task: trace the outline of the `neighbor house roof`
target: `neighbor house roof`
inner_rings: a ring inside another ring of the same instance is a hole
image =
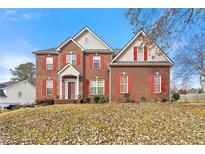
[[[4,89],[11,86],[16,84],[17,83],[19,82],[17,81],[10,81],[6,82],[0,83],[0,89]]]

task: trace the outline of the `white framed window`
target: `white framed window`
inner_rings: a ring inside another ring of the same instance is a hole
[[[19,98],[22,97],[22,91],[18,91],[18,96]]]
[[[154,92],[157,93],[161,93],[161,76],[159,75],[154,75]]]
[[[90,80],[90,95],[103,95],[104,93],[104,80],[100,79],[95,79],[97,80]]]
[[[46,80],[46,95],[53,95],[53,80]]]
[[[53,57],[46,57],[46,70],[53,70]]]
[[[142,46],[138,46],[138,51],[137,52],[138,56],[138,60],[141,61],[145,60],[144,59],[144,48]]]
[[[76,54],[66,54],[66,63],[69,63],[73,65],[76,65]]]
[[[120,93],[128,93],[128,76],[127,75],[124,75],[120,76]]]
[[[99,69],[100,67],[100,56],[93,56],[93,68],[95,69]]]

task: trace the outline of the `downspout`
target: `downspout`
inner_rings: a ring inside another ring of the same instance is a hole
[[[111,68],[112,67],[108,66],[109,70],[109,103],[113,102],[111,100]]]

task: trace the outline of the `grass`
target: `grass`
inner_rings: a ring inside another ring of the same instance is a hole
[[[125,104],[120,104],[115,103],[111,104],[93,104],[71,105],[65,105],[43,106],[32,108],[19,109],[13,111],[0,113],[0,144],[205,144],[205,105],[189,105],[166,103],[165,104],[155,103]]]

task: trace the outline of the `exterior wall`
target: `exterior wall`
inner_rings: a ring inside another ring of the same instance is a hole
[[[94,36],[93,35],[93,34],[87,31],[88,32],[83,33],[81,36],[76,39],[76,42],[81,45],[84,49],[107,49],[107,47],[103,44]],[[85,37],[87,37],[88,41],[89,42],[85,43]]]
[[[43,60],[42,60],[44,56],[49,56],[47,55],[36,55],[36,98],[37,100],[48,99],[53,99],[56,97],[54,96],[43,96],[42,93],[42,81],[45,80],[49,79],[50,78],[52,80],[56,80],[58,85],[58,82],[59,83],[57,75],[58,70],[56,66],[56,69],[54,70],[44,70],[42,66],[42,64]],[[49,55],[52,57],[57,57],[59,56],[57,55]],[[58,67],[58,58],[57,59],[57,65]],[[58,86],[57,87],[56,86],[58,92]]]
[[[85,56],[85,66],[84,64],[85,76],[84,80],[85,86],[86,84],[86,80],[96,79],[96,77],[99,79],[103,79],[107,81],[107,82],[109,86],[109,72],[108,72],[109,70],[107,66],[111,60],[111,54],[107,53],[109,54],[104,53],[102,54],[98,54],[99,55],[103,55],[104,57],[104,69],[94,69],[90,67],[90,61],[89,59],[91,55],[93,56],[97,54],[87,54]],[[84,96],[86,96],[86,86],[84,88]],[[106,90],[109,91],[109,89]],[[108,85],[107,88],[109,87]]]
[[[79,54],[80,56],[80,64],[78,65],[74,65],[75,68],[80,72],[81,76],[81,79],[84,75],[83,71],[84,63],[84,58],[83,51],[81,51],[81,50],[75,43],[71,42],[70,42],[61,49],[59,57],[60,63],[59,70],[64,66],[63,61],[63,54],[68,54],[72,52],[74,54]],[[83,95],[83,82],[84,81],[80,80],[79,85],[79,94],[81,98]],[[63,84],[62,90],[63,94],[63,98],[65,98],[64,94],[64,90],[65,86],[64,85],[64,80],[62,84]]]
[[[22,105],[31,104],[35,102],[36,93],[35,88],[34,86],[29,83],[27,82],[29,81],[25,81],[12,87],[7,89],[5,89],[6,93],[6,96],[8,97],[2,98],[1,96],[0,100],[0,104],[15,104]],[[22,93],[22,97],[18,97],[18,92],[21,91]]]
[[[124,94],[120,94],[117,89],[116,82],[116,77],[123,73],[124,72],[128,74],[128,75],[132,77],[132,89],[130,93],[129,91],[131,99],[137,102],[141,101],[141,97],[143,96],[147,98],[145,99],[148,101],[157,101],[155,100],[161,101],[162,99],[166,99],[168,102],[170,99],[170,67],[153,67],[149,66],[151,67],[111,67],[111,101],[114,102],[120,102],[124,101]],[[165,76],[166,80],[165,81],[165,93],[161,94],[162,93],[158,94],[151,93],[150,86],[150,78],[151,74],[157,73],[155,72],[159,72],[159,75]]]
[[[118,61],[134,61],[134,55],[133,51],[134,46],[138,46],[142,45],[144,47],[143,41],[142,40],[140,35],[136,40],[131,43],[129,47],[128,47],[124,53],[122,53],[118,59]],[[147,61],[166,61],[166,59],[164,55],[163,54],[159,54],[159,55],[155,53],[161,53],[161,51],[153,45],[150,46],[148,46],[148,54],[147,59],[148,57]],[[144,61],[144,59],[140,59],[138,56],[138,61]]]

